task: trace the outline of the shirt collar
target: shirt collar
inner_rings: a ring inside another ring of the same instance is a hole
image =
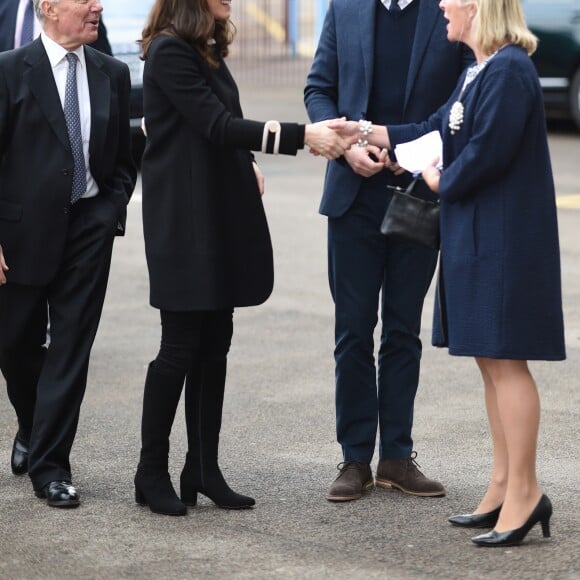
[[[401,10],[405,8],[412,3],[413,0],[398,0],[399,8],[400,6]],[[381,0],[381,1],[385,6],[388,9],[390,5],[391,1],[392,0]]]
[[[41,39],[48,56],[52,69],[56,66],[63,60],[69,52],[72,52],[77,55],[82,68],[85,68],[85,61],[84,46],[82,45],[73,51],[67,51],[66,49],[47,36],[44,30],[41,34]]]

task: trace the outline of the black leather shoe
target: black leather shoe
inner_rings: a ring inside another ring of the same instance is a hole
[[[452,524],[456,526],[470,528],[492,528],[496,525],[502,505],[497,508],[489,512],[480,514],[473,514],[455,515],[448,518],[448,521]]]
[[[11,467],[13,474],[18,475],[26,474],[28,470],[28,458],[29,448],[28,443],[21,439],[18,432],[14,440],[11,457]]]
[[[76,490],[69,481],[53,481],[44,486],[40,491],[35,491],[36,498],[46,498],[48,506],[63,508],[74,508],[79,506],[80,502],[78,494]]]
[[[519,545],[524,539],[533,526],[539,522],[541,526],[544,538],[550,538],[550,530],[549,521],[552,515],[552,505],[549,499],[546,495],[542,495],[538,503],[526,522],[519,528],[503,532],[491,531],[472,538],[472,541],[479,546],[488,547],[502,547]]]

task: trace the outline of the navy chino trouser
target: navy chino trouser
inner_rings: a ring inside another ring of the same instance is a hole
[[[411,436],[414,400],[418,385],[421,350],[419,335],[423,302],[436,266],[437,252],[424,247],[382,236],[379,228],[391,196],[383,181],[372,179],[364,182],[354,203],[344,215],[328,220],[329,282],[335,306],[336,409],[337,437],[346,461],[359,460],[369,464],[373,456],[378,425],[380,437],[379,458],[402,459],[410,456],[413,444]],[[376,325],[380,294],[382,328],[378,358],[378,373],[375,365],[373,336]]]

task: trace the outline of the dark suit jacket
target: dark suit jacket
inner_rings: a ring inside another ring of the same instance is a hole
[[[51,280],[59,266],[67,234],[74,163],[62,108],[49,60],[41,40],[37,39],[27,46],[0,54],[0,242],[10,269],[10,280],[15,283],[41,286]],[[101,193],[118,207],[120,223],[124,226],[127,204],[135,183],[136,173],[131,157],[129,115],[129,72],[126,64],[85,46],[86,62],[91,104],[90,169]]]
[[[252,165],[251,150],[260,150],[264,124],[242,118],[238,89],[224,62],[216,69],[210,68],[197,51],[182,39],[161,35],[152,42],[145,63],[143,85],[147,141],[142,164],[143,194],[143,221],[152,306],[168,310],[212,310],[259,304],[267,299],[273,287],[272,248],[265,214]],[[294,154],[301,146],[297,124],[282,124],[280,153]]]
[[[357,121],[367,110],[373,79],[375,44],[375,13],[378,2],[368,0],[333,0],[329,7],[314,60],[305,89],[305,102],[310,118],[316,121],[344,116]],[[446,22],[436,0],[421,0],[405,95],[403,122],[417,122],[425,119],[444,103],[452,92],[463,69],[473,61],[473,54],[462,43],[450,43],[446,37]],[[345,213],[354,201],[363,178],[354,172],[342,158],[328,163],[324,190],[320,212],[331,217],[337,217]]]
[[[0,5],[0,53],[14,48],[14,41],[17,13],[19,0],[1,0]],[[108,39],[106,29],[101,19],[99,26],[99,35],[97,41],[89,45],[94,48],[109,55],[113,54]]]

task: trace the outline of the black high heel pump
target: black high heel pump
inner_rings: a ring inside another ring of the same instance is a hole
[[[520,544],[536,523],[540,522],[544,539],[550,537],[550,530],[549,521],[553,512],[552,504],[546,494],[542,496],[526,522],[519,528],[504,532],[497,532],[493,530],[487,533],[479,535],[473,538],[472,541],[479,546],[490,547],[497,547],[514,546]]]
[[[456,526],[468,528],[492,528],[496,525],[502,505],[500,503],[500,506],[490,512],[478,514],[469,514],[455,515],[448,518],[448,521],[452,524]]]

